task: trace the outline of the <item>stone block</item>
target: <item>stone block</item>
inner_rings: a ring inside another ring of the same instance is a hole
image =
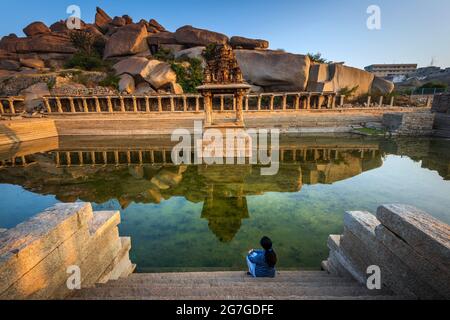
[[[384,226],[404,241],[418,253],[432,263],[436,263],[444,267],[445,270],[450,269],[450,226],[434,218],[423,211],[411,206],[398,204],[392,205],[385,205],[378,208],[377,213],[377,217]]]
[[[403,295],[412,292],[416,297],[423,298],[440,298],[440,296],[433,288],[420,278],[418,274],[411,269],[382,243],[376,237],[375,230],[380,224],[376,217],[368,212],[347,212],[344,217],[344,223],[346,228],[361,242],[362,250],[359,254],[363,256],[367,254],[367,260],[380,267],[382,274],[382,283],[397,293]]]
[[[440,265],[431,263],[418,253],[407,243],[382,225],[381,225],[376,228],[376,236],[384,245],[386,247],[409,267],[434,289],[442,295],[442,298],[450,299],[450,270],[442,268]]]
[[[5,232],[0,233],[0,292],[4,292],[10,285],[19,279],[27,272],[33,268],[42,260],[68,240],[92,219],[93,214],[91,205],[84,203],[78,203],[74,204],[59,204]]]
[[[55,287],[59,287],[61,283],[65,284],[68,277],[67,268],[73,265],[79,265],[81,258],[80,254],[86,251],[91,237],[87,225],[69,239],[64,242],[41,261],[27,272],[19,279],[10,285],[10,287],[0,295],[0,299],[46,299],[51,298]]]

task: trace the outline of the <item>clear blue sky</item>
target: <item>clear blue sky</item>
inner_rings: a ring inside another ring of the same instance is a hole
[[[435,65],[443,67],[450,67],[450,0],[306,0],[162,0],[130,0],[126,1],[110,0],[70,0],[8,1],[3,0],[4,6],[0,13],[0,35],[6,35],[12,32],[22,36],[22,30],[28,23],[38,20],[48,23],[67,18],[66,9],[68,5],[75,4],[81,7],[83,20],[88,22],[93,21],[97,5],[106,10],[111,16],[128,14],[136,20],[155,18],[169,30],[174,31],[179,27],[188,24],[224,33],[230,36],[237,35],[260,38],[269,40],[273,49],[282,49],[296,53],[321,52],[325,58],[336,61],[344,61],[349,65],[361,67],[374,63],[417,63],[421,66],[428,66],[434,57]],[[374,4],[381,8],[381,30],[371,31],[366,28],[367,7]]]

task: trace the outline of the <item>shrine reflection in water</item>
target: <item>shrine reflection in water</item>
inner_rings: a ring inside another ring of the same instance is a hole
[[[1,195],[0,227],[11,227],[56,202],[92,201],[96,210],[120,209],[122,213],[121,235],[131,236],[133,241],[132,258],[140,271],[157,271],[218,269],[235,270],[244,268],[243,256],[250,247],[257,247],[260,236],[269,235],[274,239],[280,259],[280,268],[317,268],[328,253],[326,242],[328,235],[342,233],[342,217],[345,210],[374,210],[381,203],[404,202],[425,209],[440,219],[449,222],[450,186],[449,182],[450,142],[443,140],[417,139],[399,139],[395,140],[364,138],[356,136],[320,137],[283,136],[280,145],[280,169],[275,176],[261,176],[260,165],[204,165],[176,166],[171,163],[171,149],[173,145],[169,137],[130,139],[105,138],[99,139],[53,139],[1,149],[0,189]]]

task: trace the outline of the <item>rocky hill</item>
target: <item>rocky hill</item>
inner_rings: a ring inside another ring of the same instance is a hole
[[[340,64],[322,64],[313,62],[307,55],[293,54],[278,50],[270,50],[268,41],[234,36],[230,38],[223,34],[190,26],[184,26],[173,32],[168,31],[154,19],[135,22],[129,15],[111,17],[103,10],[98,7],[94,23],[80,22],[80,30],[69,30],[66,21],[59,21],[47,27],[43,22],[34,22],[22,29],[27,37],[19,37],[13,34],[3,37],[0,42],[0,95],[20,95],[32,85],[40,85],[40,89],[46,91],[42,83],[46,83],[50,94],[84,94],[118,92],[132,94],[179,93],[195,91],[195,86],[202,82],[202,69],[205,63],[203,56],[208,46],[227,43],[233,47],[246,81],[251,84],[253,92],[288,91],[336,91],[354,89],[354,94],[365,94],[376,91],[383,94],[390,93],[394,88],[392,83],[376,77],[365,71]]]

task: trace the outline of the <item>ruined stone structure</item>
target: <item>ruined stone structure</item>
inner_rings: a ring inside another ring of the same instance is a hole
[[[134,271],[135,266],[130,262],[129,253],[131,246],[131,238],[120,238],[117,226],[120,222],[120,212],[93,212],[91,204],[81,203],[59,204],[37,215],[13,228],[0,233],[0,299],[64,299],[76,293],[68,287],[67,280],[71,274],[80,274],[81,288],[87,288],[99,283],[105,283],[111,280],[126,277]]]
[[[402,296],[415,299],[450,299],[450,289],[449,265],[450,257],[450,227],[418,209],[405,205],[385,205],[378,208],[376,216],[368,212],[346,212],[344,219],[344,234],[340,236],[336,235],[330,236],[328,243],[330,254],[328,260],[323,263],[323,267],[331,273],[355,279],[365,285],[368,277],[367,271],[370,266],[376,266],[380,267],[382,288],[387,288]]]

